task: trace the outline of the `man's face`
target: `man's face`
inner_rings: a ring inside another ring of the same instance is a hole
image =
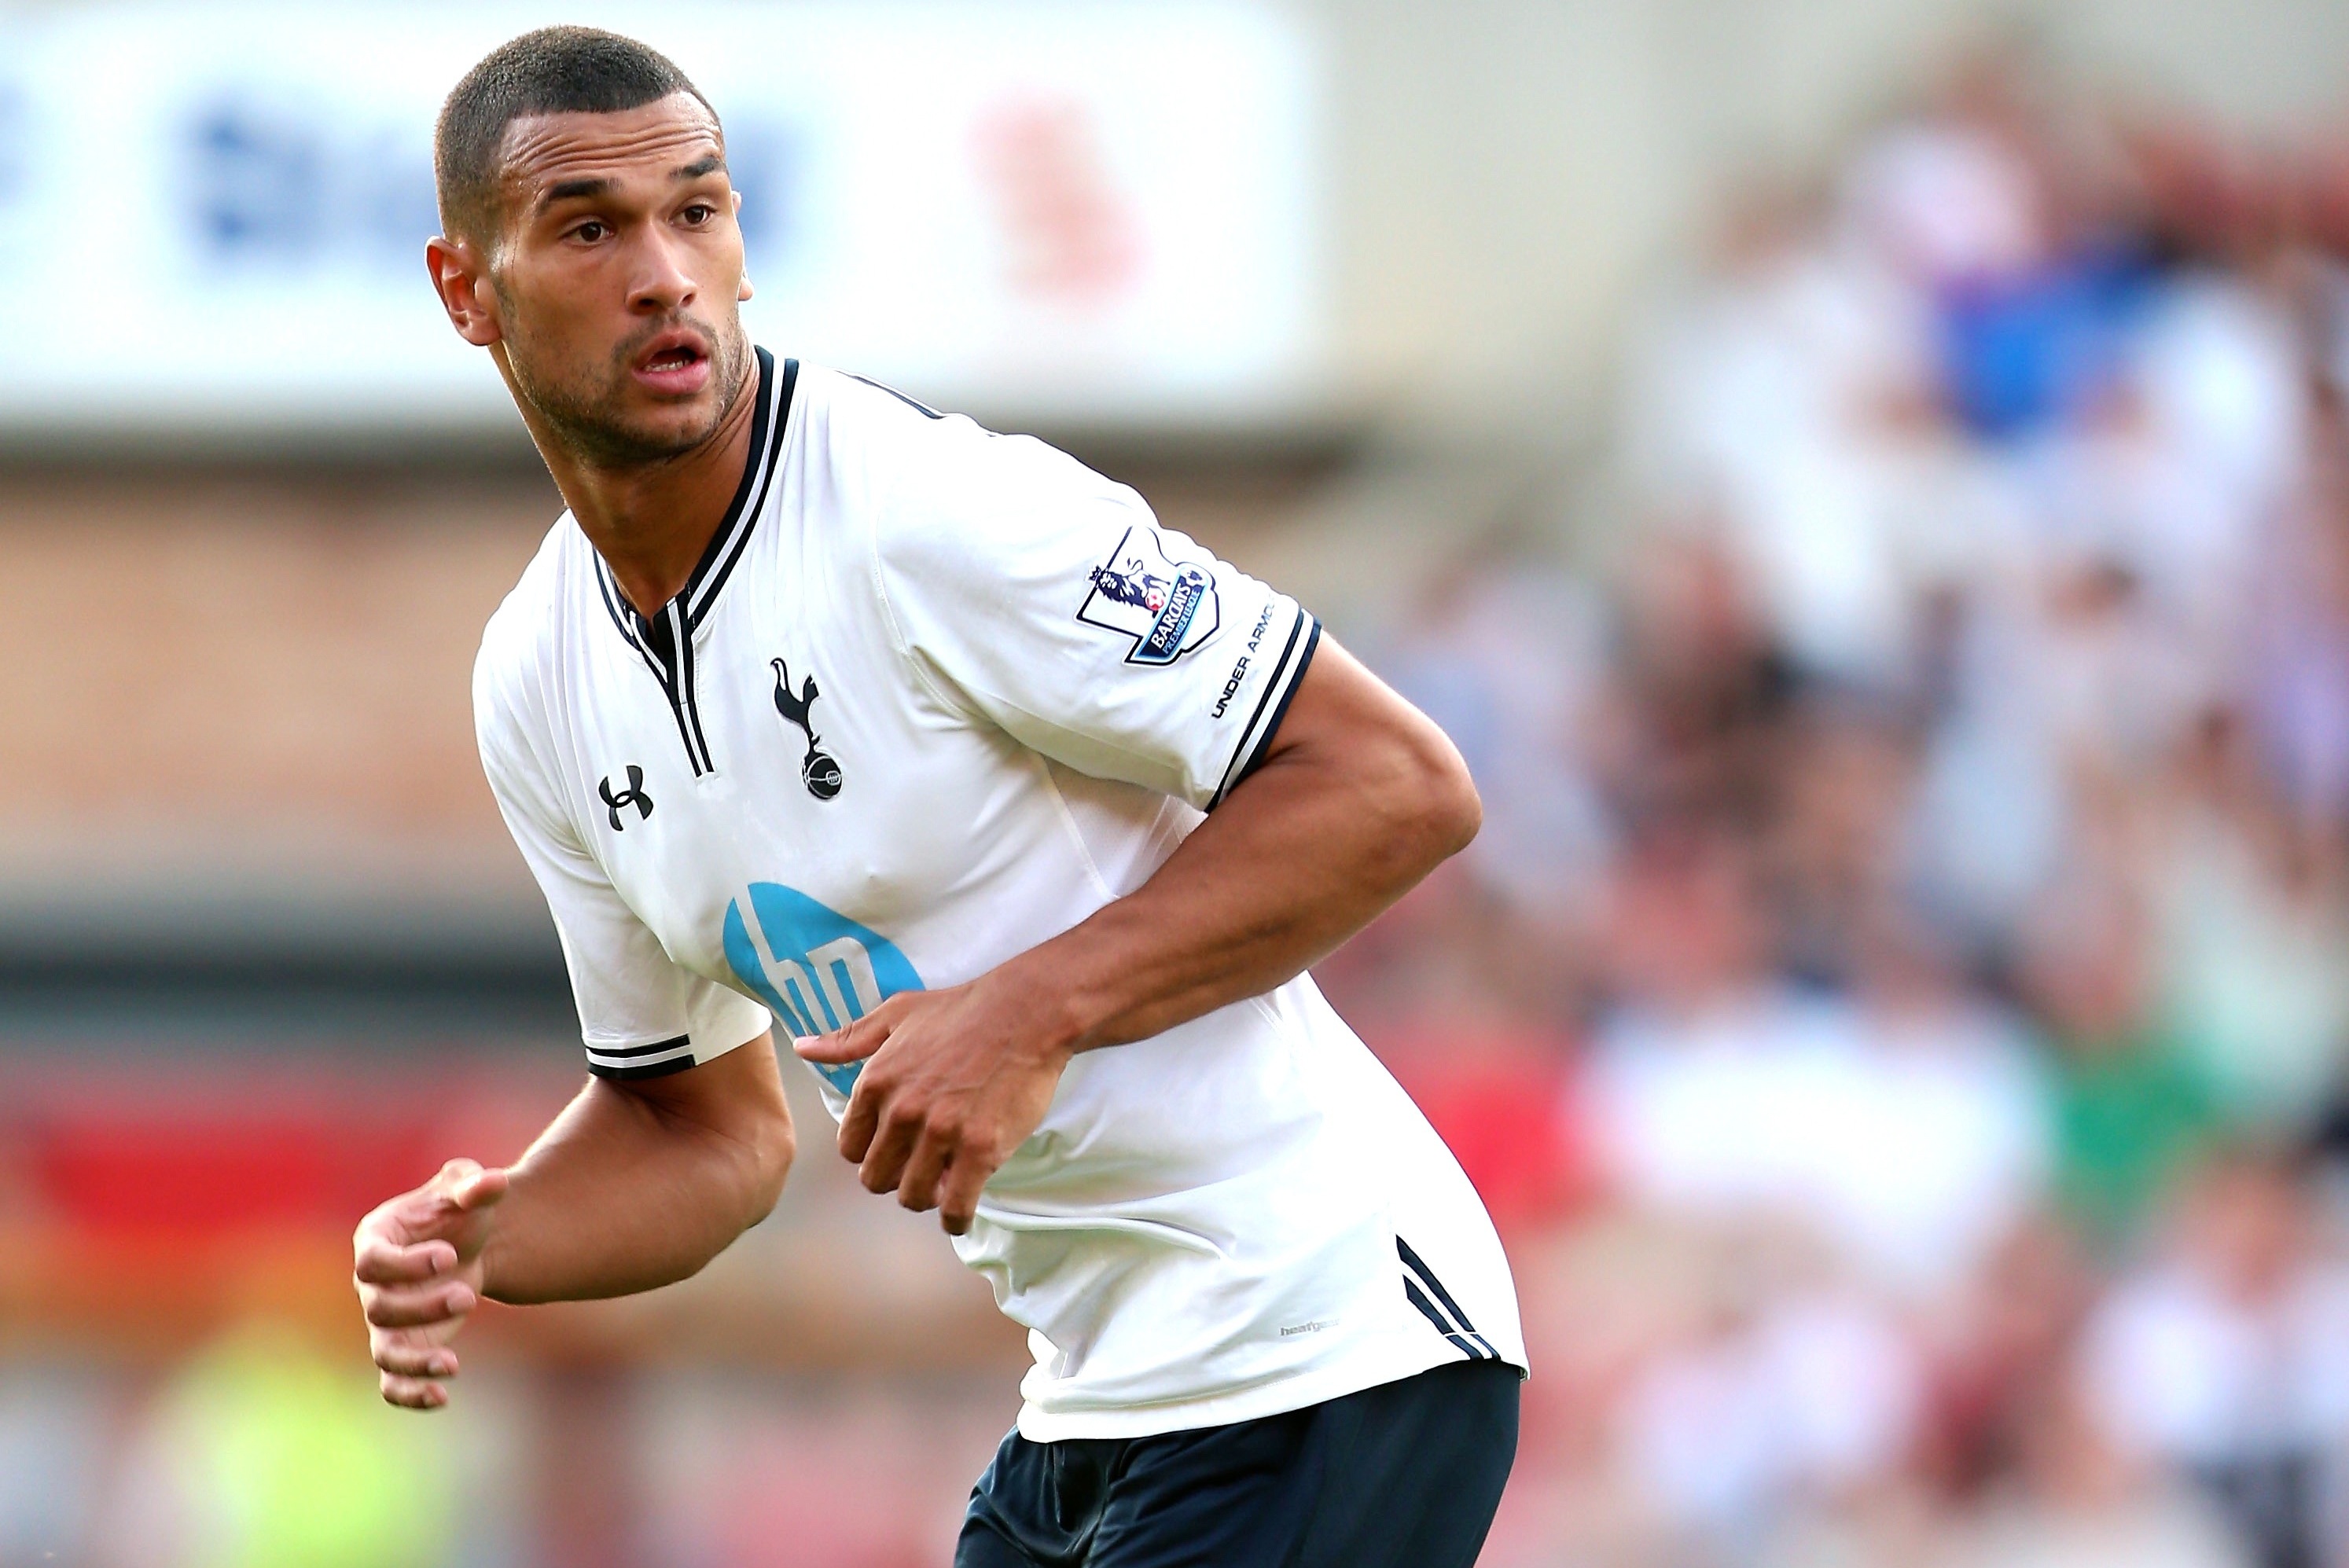
[[[738,316],[745,258],[717,121],[698,99],[683,92],[634,109],[612,113],[561,113],[518,119],[507,130],[502,148],[499,232],[488,259],[501,338],[515,386],[561,438],[588,459],[615,467],[657,460],[691,449],[709,438],[743,390],[750,349]]]

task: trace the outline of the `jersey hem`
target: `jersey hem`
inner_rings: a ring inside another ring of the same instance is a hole
[[[1392,1344],[1239,1392],[1206,1398],[1094,1411],[1052,1412],[1024,1401],[1016,1424],[1020,1436],[1032,1442],[1046,1443],[1076,1439],[1129,1439],[1239,1423],[1301,1409],[1466,1360],[1447,1343],[1437,1341],[1404,1355]],[[1497,1357],[1526,1375],[1521,1358],[1504,1352]]]

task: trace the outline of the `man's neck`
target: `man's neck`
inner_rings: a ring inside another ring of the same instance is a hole
[[[649,619],[684,587],[728,511],[751,458],[750,446],[759,398],[757,356],[750,356],[745,386],[709,438],[683,453],[651,462],[612,468],[594,464],[541,435],[539,445],[555,481],[580,528],[610,568],[619,588],[634,606]]]

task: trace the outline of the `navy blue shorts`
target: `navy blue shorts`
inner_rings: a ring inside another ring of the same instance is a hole
[[[1230,1425],[1130,1439],[1079,1439],[1040,1445],[1011,1433],[974,1491],[954,1561],[955,1568],[1472,1568],[1484,1542],[1516,1455],[1520,1373],[1504,1361],[1482,1360],[1448,1366],[1289,1413]]]

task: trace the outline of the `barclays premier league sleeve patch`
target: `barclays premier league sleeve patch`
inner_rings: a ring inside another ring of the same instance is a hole
[[[1077,614],[1080,621],[1134,639],[1126,663],[1166,666],[1202,644],[1216,632],[1218,623],[1218,601],[1213,573],[1205,562],[1169,560],[1163,537],[1154,528],[1132,527],[1106,562],[1090,571],[1091,591]]]

